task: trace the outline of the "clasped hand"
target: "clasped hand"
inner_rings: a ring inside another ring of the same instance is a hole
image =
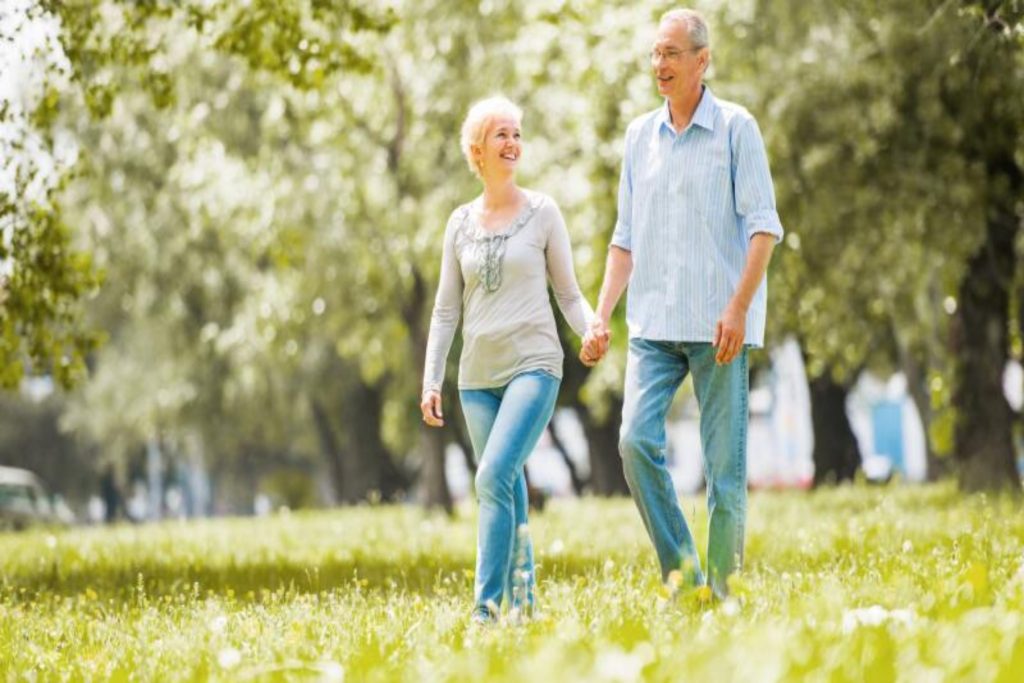
[[[590,325],[588,330],[584,337],[579,357],[582,363],[588,367],[592,367],[604,357],[608,350],[610,342],[610,332],[606,323],[599,318],[595,318]]]

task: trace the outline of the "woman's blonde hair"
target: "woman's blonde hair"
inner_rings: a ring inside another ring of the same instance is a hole
[[[500,116],[508,116],[515,119],[520,124],[522,120],[522,110],[515,104],[503,96],[497,95],[478,101],[471,106],[461,127],[460,145],[462,152],[471,171],[476,175],[480,176],[480,170],[473,157],[472,145],[482,146],[485,137],[492,120]]]

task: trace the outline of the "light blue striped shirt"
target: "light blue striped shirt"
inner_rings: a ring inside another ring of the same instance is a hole
[[[671,124],[667,105],[634,119],[628,128],[618,199],[618,219],[611,243],[632,252],[633,269],[627,292],[627,318],[629,336],[661,341],[712,342],[717,320],[734,294],[745,266],[749,240],[755,233],[764,232],[781,239],[784,232],[776,209],[775,196],[764,144],[755,119],[741,106],[715,98],[706,86],[690,125],[677,135]],[[768,284],[763,280],[752,299],[747,316],[745,344],[763,346]]]

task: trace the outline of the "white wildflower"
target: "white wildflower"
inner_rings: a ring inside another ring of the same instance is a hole
[[[631,681],[638,680],[641,676],[643,668],[654,659],[654,650],[650,643],[645,642],[640,644],[629,653],[617,648],[601,653],[598,657],[596,663],[596,672],[601,680],[610,681]]]
[[[340,663],[332,661],[322,662],[317,666],[321,674],[321,680],[333,683],[341,683],[344,679],[344,668]]]
[[[228,620],[225,615],[218,615],[211,620],[209,624],[210,630],[214,633],[221,633],[225,630]]]
[[[878,605],[874,605],[869,607],[852,609],[844,612],[842,622],[842,629],[844,633],[848,634],[860,627],[873,627],[888,623],[897,623],[905,625],[912,624],[916,616],[911,610],[903,609],[888,610]]]
[[[228,647],[221,650],[218,654],[217,659],[218,663],[222,669],[229,670],[237,666],[241,661],[241,653],[235,648]]]

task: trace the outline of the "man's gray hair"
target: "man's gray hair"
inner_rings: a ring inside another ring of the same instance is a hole
[[[704,48],[710,46],[709,32],[707,22],[699,12],[689,9],[678,9],[669,11],[662,15],[659,23],[672,22],[680,22],[685,28],[693,48]]]

